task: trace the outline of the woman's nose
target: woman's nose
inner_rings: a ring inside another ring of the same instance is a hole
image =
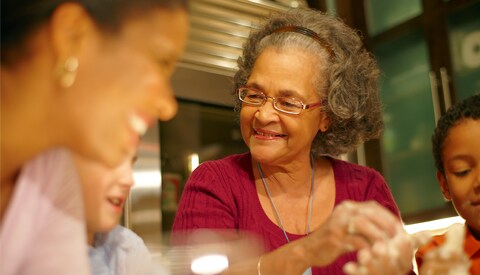
[[[162,121],[166,121],[172,119],[176,114],[178,110],[178,104],[176,99],[174,95],[172,87],[169,85],[165,85],[162,90],[158,93],[161,95],[157,97],[156,104],[157,115],[158,119]]]
[[[264,103],[258,107],[258,112],[257,110],[256,115],[257,119],[264,120],[276,120],[277,117],[278,119],[278,112],[274,107],[274,99],[270,97],[267,97]]]

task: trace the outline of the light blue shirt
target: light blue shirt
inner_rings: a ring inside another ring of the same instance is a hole
[[[119,225],[107,233],[95,235],[95,247],[90,246],[88,251],[91,264],[91,269],[92,275],[138,275],[149,274],[152,269],[152,263],[150,253],[142,239],[132,231]]]

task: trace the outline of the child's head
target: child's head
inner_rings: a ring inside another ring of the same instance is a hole
[[[440,184],[444,197],[452,202],[459,215],[463,217],[471,229],[480,234],[480,95],[474,95],[460,102],[449,109],[439,120],[432,139],[433,151],[437,173],[437,178]]]
[[[113,229],[118,223],[123,211],[123,206],[128,197],[130,190],[134,183],[132,171],[133,157],[131,156],[123,161],[119,166],[112,168],[107,167],[100,163],[76,155],[75,159],[77,170],[82,184],[83,196],[84,200],[88,242],[93,245],[94,233],[107,232]]]

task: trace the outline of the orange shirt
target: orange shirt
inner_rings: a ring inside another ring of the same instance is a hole
[[[480,240],[477,240],[472,234],[471,230],[467,226],[466,231],[466,235],[464,245],[464,250],[467,256],[469,257],[471,265],[470,270],[470,274],[476,275],[480,274]],[[445,234],[439,235],[433,237],[431,242],[424,246],[419,248],[415,256],[419,271],[423,261],[423,259],[426,253],[432,249],[441,245],[445,242]]]

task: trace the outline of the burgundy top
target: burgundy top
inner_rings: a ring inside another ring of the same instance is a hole
[[[194,171],[185,186],[173,226],[172,231],[178,231],[202,228],[219,229],[238,229],[258,234],[264,241],[264,245],[269,252],[287,243],[281,228],[272,222],[264,212],[258,198],[254,179],[250,152],[245,154],[233,155],[220,160],[204,162]],[[375,200],[399,217],[399,212],[389,188],[380,174],[371,168],[361,166],[336,159],[329,158],[333,166],[336,189],[335,207],[344,200],[364,201]],[[338,258],[335,262],[328,266],[320,268],[312,268],[313,275],[326,274],[343,274],[342,267],[347,261],[356,261],[356,253],[349,253]],[[288,237],[292,241],[305,236],[287,233]]]

